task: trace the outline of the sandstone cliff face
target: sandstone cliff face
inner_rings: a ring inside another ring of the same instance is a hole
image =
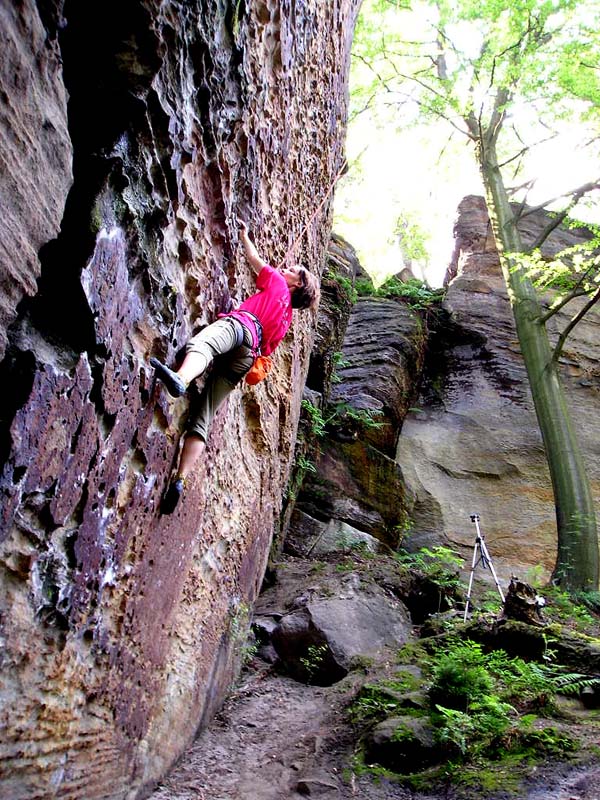
[[[442,540],[458,548],[470,560],[476,532],[469,514],[480,513],[482,529],[499,576],[507,580],[513,572],[525,578],[528,570],[543,568],[541,577],[548,576],[555,562],[556,536],[554,503],[545,457],[507,297],[483,199],[469,196],[461,204],[455,230],[456,247],[445,306],[448,317],[431,339],[420,412],[407,415],[396,455],[406,483],[413,528],[409,541],[413,547]],[[596,497],[600,500],[600,438],[596,421],[600,410],[599,375],[600,314],[595,310],[576,328],[561,361],[568,397]],[[551,255],[575,241],[579,233],[559,228],[547,243],[546,252]],[[523,233],[527,242],[543,227],[545,218],[541,212],[528,217]],[[559,315],[554,327],[563,329],[567,316]],[[571,315],[577,308],[567,307]]]
[[[331,297],[325,294],[324,310],[320,313],[317,342],[328,342],[328,352],[339,346],[338,357],[323,365],[335,377],[320,383],[310,381],[324,362],[318,347],[311,360],[307,387],[319,393],[323,419],[328,421],[327,435],[316,440],[315,472],[307,474],[292,515],[287,547],[291,553],[318,552],[344,540],[370,542],[370,537],[394,547],[401,537],[404,518],[404,489],[400,472],[394,460],[396,445],[402,422],[416,394],[425,353],[426,329],[424,318],[402,301],[377,297],[359,297],[349,315],[342,312],[338,292],[333,288],[363,273],[351,246],[338,239],[330,258]],[[369,413],[377,425],[368,424]],[[310,418],[305,425],[310,431]]]
[[[24,296],[34,296],[40,271],[38,250],[58,233],[68,192],[72,182],[72,145],[67,126],[67,98],[63,80],[60,49],[57,38],[56,22],[43,22],[34,0],[4,4],[0,10],[0,41],[2,52],[0,63],[0,86],[2,90],[2,105],[0,113],[0,194],[2,209],[0,221],[0,359],[5,353],[7,328],[16,316],[17,306]]]
[[[345,117],[347,59],[358,0],[224,4],[213,2],[146,2],[89,4],[24,0],[1,12],[6,37],[1,138],[3,217],[0,230],[0,275],[4,298],[0,313],[0,344],[7,352],[2,363],[0,565],[2,588],[2,795],[13,798],[134,798],[161,775],[219,703],[235,672],[236,649],[262,577],[289,470],[314,318],[298,316],[286,344],[277,352],[275,377],[255,389],[242,388],[216,418],[205,459],[176,515],[161,518],[157,506],[175,457],[188,403],[169,399],[154,383],[146,365],[149,354],[173,361],[191,332],[246,296],[253,282],[238,245],[236,215],[248,220],[260,250],[279,263],[339,170]],[[304,236],[297,256],[314,272],[321,271],[328,234],[327,202]]]

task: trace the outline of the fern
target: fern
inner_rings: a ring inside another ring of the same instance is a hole
[[[587,688],[600,689],[600,676],[592,676],[579,673],[568,673],[570,674],[560,675],[553,680],[556,690],[563,695],[577,696],[581,694],[583,690]]]
[[[589,688],[600,690],[600,675],[593,675],[575,672],[561,672],[555,667],[540,665],[533,665],[537,673],[549,680],[553,688],[556,692],[566,696],[577,696],[581,694],[584,689]]]

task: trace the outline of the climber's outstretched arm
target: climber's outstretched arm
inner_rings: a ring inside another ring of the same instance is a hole
[[[249,238],[247,225],[242,221],[239,222],[241,228],[240,237],[244,248],[245,254],[254,272],[258,274],[267,263],[260,255],[252,241]]]

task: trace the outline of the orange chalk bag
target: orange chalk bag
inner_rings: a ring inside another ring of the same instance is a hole
[[[264,380],[272,369],[273,365],[272,359],[268,356],[260,355],[256,357],[252,366],[245,376],[245,381],[250,385],[255,385]]]

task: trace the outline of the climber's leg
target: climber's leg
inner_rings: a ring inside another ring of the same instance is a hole
[[[203,452],[210,425],[218,408],[243,378],[252,365],[254,358],[251,350],[248,346],[242,345],[218,361],[213,372],[209,375],[201,395],[192,404],[186,432],[175,476],[167,488],[161,507],[162,513],[172,513],[184,491],[186,480]]]
[[[198,399],[192,402],[187,428],[188,435],[193,434],[206,442],[209,429],[217,410],[227,397],[235,388],[252,365],[253,361],[252,351],[247,346],[242,346],[218,361],[213,371],[209,377]]]
[[[182,364],[177,371],[171,370],[157,359],[151,357],[150,362],[156,370],[157,377],[161,380],[171,395],[178,398],[183,395],[192,381],[203,374],[216,356],[223,355],[237,348],[244,340],[244,329],[237,319],[231,318],[223,318],[208,326],[189,340],[186,346],[186,355]]]
[[[179,465],[174,478],[171,481],[164,495],[161,505],[161,510],[163,514],[169,514],[173,512],[178,503],[185,488],[188,476],[205,449],[205,441],[197,435],[193,433],[188,433],[184,439],[183,446],[179,458]]]
[[[205,449],[205,441],[198,435],[191,432],[185,435],[184,441],[179,461],[179,467],[177,471],[177,477],[181,477],[185,481]]]
[[[188,384],[203,373],[215,357],[227,354],[242,344],[244,340],[244,328],[238,320],[230,317],[226,317],[218,320],[205,328],[189,340],[186,346],[186,355],[182,364],[178,371],[178,375]]]

